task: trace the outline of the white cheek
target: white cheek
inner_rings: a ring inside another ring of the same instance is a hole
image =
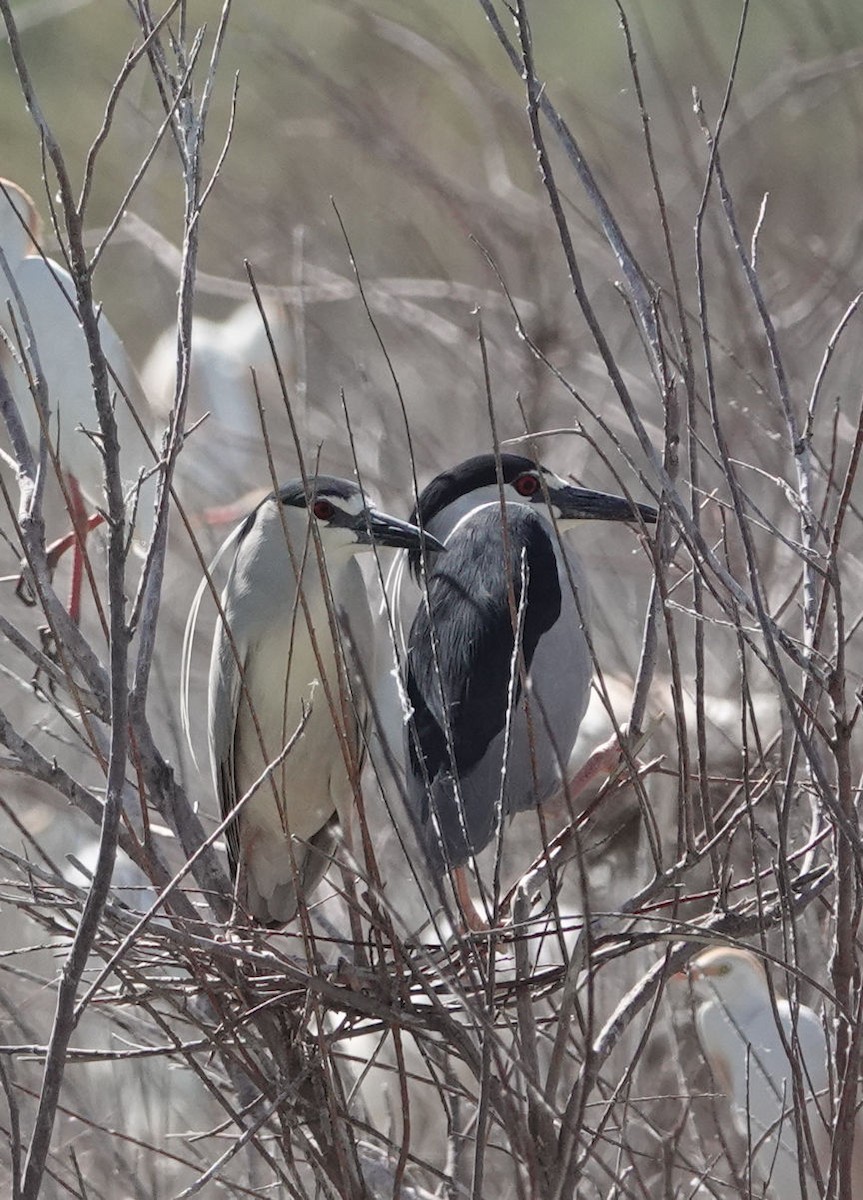
[[[345,552],[353,552],[367,547],[358,542],[355,531],[339,526],[329,526],[318,522],[321,544],[325,555],[337,554]]]
[[[351,494],[347,499],[339,498],[338,505],[343,511],[355,516],[357,516],[364,511],[366,504],[361,494]]]

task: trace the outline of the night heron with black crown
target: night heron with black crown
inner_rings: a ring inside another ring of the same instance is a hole
[[[355,555],[374,545],[419,550],[422,538],[417,527],[372,508],[356,483],[322,474],[290,482],[261,502],[225,542],[218,556],[234,546],[234,557],[225,587],[210,660],[208,726],[211,767],[223,818],[233,817],[225,830],[238,907],[262,925],[278,928],[295,918],[301,898],[307,900],[331,862],[337,844],[339,824],[347,834],[368,709],[365,688],[373,672],[373,628],[367,588]],[[190,612],[184,645],[184,716],[188,731],[188,681],[192,638],[203,591],[202,584]]]
[[[527,457],[506,453],[473,457],[432,480],[421,493],[411,520],[446,545],[446,554],[427,553],[423,571],[419,547],[405,557],[411,575],[427,589],[414,614],[406,611],[405,563],[400,564],[393,590],[397,620],[406,629],[403,692],[406,721],[406,802],[420,844],[438,881],[450,871],[463,925],[478,930],[489,926],[472,901],[466,875],[467,865],[493,840],[509,815],[545,804],[568,788],[573,795],[601,770],[610,770],[621,754],[616,739],[594,753],[575,778],[567,778],[567,765],[588,703],[593,667],[585,629],[589,597],[582,563],[560,537],[584,520],[654,523],[657,510],[620,497],[577,487]]]

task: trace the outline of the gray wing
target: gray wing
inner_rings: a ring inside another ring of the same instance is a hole
[[[337,608],[338,622],[344,651],[345,663],[350,679],[353,701],[352,708],[356,726],[348,732],[357,750],[359,769],[363,765],[371,718],[368,697],[375,683],[377,654],[375,631],[369,598],[369,587],[358,563],[353,558],[347,568]]]
[[[235,761],[235,744],[239,705],[242,688],[241,672],[230,641],[221,620],[214,638],[209,677],[209,742],[211,765],[215,789],[219,800],[222,819],[228,816],[241,797],[237,795]],[[238,824],[235,819],[226,828],[226,839],[232,875],[236,873],[240,850]],[[245,664],[245,650],[234,638],[237,653]]]
[[[510,608],[510,588],[516,603],[520,604],[523,569],[527,579],[527,600],[522,636],[522,651],[528,672],[541,637],[555,624],[561,612],[561,593],[552,541],[540,520],[528,511],[515,508],[508,516],[508,536],[505,540],[499,513],[490,505],[456,531],[447,541],[447,553],[430,577],[428,605],[419,608],[411,629],[407,665],[407,691],[414,713],[415,735],[410,741],[410,766],[416,776],[423,777],[423,763],[431,780],[444,771],[464,778],[488,752],[488,747],[505,726],[515,637]],[[451,763],[445,730],[449,719],[454,759]],[[437,635],[437,655],[432,653],[432,629]]]
[[[214,638],[210,664],[208,702],[209,707],[208,730],[211,766],[215,789],[219,800],[222,819],[228,816],[242,797],[237,792],[235,753],[237,723],[242,687],[242,673],[246,665],[250,632],[254,625],[252,619],[241,622],[234,620],[237,565],[248,545],[247,537],[254,526],[263,503],[255,508],[223,544],[211,567],[215,565],[229,547],[236,544],[235,554],[220,602],[224,620],[219,616]],[[238,824],[235,819],[226,829],[226,839],[231,870],[235,874],[238,866],[240,846]],[[232,631],[232,636],[228,637],[225,622]],[[243,603],[249,603],[245,593]]]

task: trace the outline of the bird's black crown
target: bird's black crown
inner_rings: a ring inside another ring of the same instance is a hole
[[[443,510],[460,497],[483,487],[494,485],[498,481],[497,462],[495,454],[483,454],[469,458],[450,470],[438,474],[420,493],[418,505],[413,510],[410,519],[415,524],[419,519],[424,526]],[[500,456],[500,466],[504,484],[510,483],[523,473],[537,471],[537,464],[527,457],[503,452]]]
[[[302,479],[291,480],[279,488],[278,498],[282,504],[299,507],[305,507],[310,496],[324,495],[346,501],[359,494],[359,488],[353,482],[328,475],[321,474],[308,476],[308,492],[305,487]]]
[[[449,470],[439,473],[420,493],[418,504],[413,508],[409,520],[423,529],[442,511],[459,498],[481,488],[494,485],[498,482],[497,460],[494,454],[488,453],[471,457]],[[512,483],[520,474],[537,471],[537,464],[529,458],[509,453],[502,453],[499,460],[503,484]],[[410,573],[418,580],[420,567],[420,550],[412,550],[408,555]]]

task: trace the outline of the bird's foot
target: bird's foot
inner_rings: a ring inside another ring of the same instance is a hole
[[[74,554],[68,611],[76,625],[80,623],[84,547],[87,535],[105,521],[102,513],[95,513],[89,516],[84,515],[73,530],[46,547],[45,556],[48,578],[52,580],[60,561],[68,551],[72,550]],[[15,587],[16,598],[28,607],[34,607],[39,603],[31,572],[26,563],[22,561]]]
[[[341,955],[338,960],[333,980],[335,984],[345,987],[350,991],[361,994],[368,991],[369,985],[369,973],[367,969]]]
[[[33,575],[26,560],[20,560],[20,571],[15,584],[15,597],[28,608],[36,607],[39,602]],[[53,576],[62,554],[72,544],[65,537],[60,543],[56,542],[46,548],[46,563],[49,581],[53,581]],[[57,549],[62,542],[62,549]]]
[[[614,735],[594,750],[584,763],[570,780],[568,786],[572,795],[579,795],[599,777],[612,775],[624,761],[623,742],[628,737],[628,727],[624,726],[621,731],[621,737]]]
[[[21,570],[16,582],[15,589],[15,595],[18,600],[26,606],[31,608],[37,606],[37,598],[33,584],[26,565],[22,563]]]
[[[489,921],[485,918],[474,908],[470,913],[464,913],[461,920],[457,924],[456,928],[458,933],[462,936],[484,935],[490,933],[493,927]]]
[[[57,639],[54,633],[50,627],[46,625],[41,625],[38,629],[38,634],[40,642],[40,647],[45,657],[54,663],[60,665],[60,659]]]
[[[492,927],[487,917],[480,913],[475,904],[470,891],[466,868],[462,866],[452,869],[451,876],[458,907],[459,917],[456,927],[458,933],[464,936],[487,934],[491,931]]]
[[[242,928],[229,922],[225,927],[214,934],[214,941],[221,944],[230,945],[239,945],[248,942],[249,927]]]

